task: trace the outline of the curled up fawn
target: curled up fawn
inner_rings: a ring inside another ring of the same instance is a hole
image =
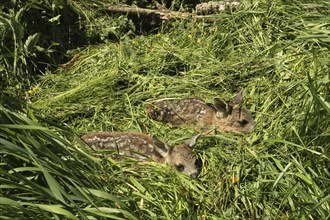
[[[95,150],[110,149],[118,150],[120,155],[125,155],[134,157],[141,161],[148,160],[152,160],[159,163],[166,163],[180,172],[193,177],[197,177],[198,173],[197,158],[193,150],[193,148],[200,134],[194,136],[184,144],[176,145],[172,148],[165,143],[154,136],[152,138],[145,134],[140,132],[93,132],[81,136],[81,139],[88,145]]]
[[[146,111],[150,118],[161,122],[170,123],[174,126],[185,125],[193,127],[198,131],[202,131],[207,134],[207,133],[219,131],[220,132],[231,132],[240,134],[245,133],[249,133],[253,131],[255,124],[250,112],[242,106],[243,104],[243,88],[232,102],[227,102],[220,98],[214,98],[214,104],[205,103],[203,100],[193,98],[181,99],[163,99],[157,100],[146,106]]]

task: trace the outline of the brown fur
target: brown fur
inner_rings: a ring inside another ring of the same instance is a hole
[[[180,171],[188,175],[197,176],[198,173],[196,163],[197,158],[192,149],[199,135],[193,137],[189,143],[177,145],[171,148],[165,143],[155,137],[152,138],[143,133],[137,132],[94,132],[81,136],[81,139],[88,145],[95,150],[106,149],[117,149],[122,154],[131,156],[141,160],[146,160],[150,159],[159,163],[166,163]]]
[[[249,133],[253,131],[255,124],[250,112],[242,106],[243,102],[243,90],[236,97],[233,102],[224,102],[221,98],[216,98],[214,104],[209,104],[201,100],[193,98],[183,99],[169,99],[157,100],[146,106],[146,111],[150,118],[158,121],[170,123],[175,126],[181,125],[185,125],[193,127],[198,131],[208,131],[213,130],[222,132]]]

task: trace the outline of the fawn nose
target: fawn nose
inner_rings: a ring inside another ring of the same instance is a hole
[[[197,172],[193,172],[195,173],[190,174],[190,177],[196,178],[197,177],[199,173]]]

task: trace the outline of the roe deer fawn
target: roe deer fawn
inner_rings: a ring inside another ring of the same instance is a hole
[[[88,145],[95,150],[106,149],[117,149],[120,153],[120,155],[126,155],[134,157],[141,161],[149,159],[159,163],[166,163],[180,172],[193,177],[198,177],[197,157],[193,151],[193,148],[200,134],[194,136],[184,144],[177,145],[172,148],[165,143],[154,136],[152,138],[145,134],[140,132],[93,132],[81,136],[81,139]]]
[[[193,126],[198,131],[203,131],[206,133],[213,131],[226,132],[232,132],[240,134],[245,133],[249,133],[253,131],[255,124],[250,112],[246,108],[242,107],[243,101],[243,88],[236,97],[233,102],[226,102],[220,98],[214,98],[214,104],[205,103],[203,100],[193,98],[183,99],[163,99],[157,100],[146,106],[146,111],[150,118],[162,122],[168,122],[175,126],[182,125]]]

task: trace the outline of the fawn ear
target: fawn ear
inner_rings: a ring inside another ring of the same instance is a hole
[[[243,90],[245,89],[242,88],[239,93],[235,98],[233,102],[234,105],[238,105],[243,104],[244,101],[243,96]]]
[[[214,107],[215,107],[217,111],[222,112],[226,114],[229,114],[231,110],[231,109],[228,103],[223,100],[224,99],[218,98],[214,98]]]
[[[159,139],[155,136],[151,137],[153,138],[154,145],[156,146],[156,150],[161,156],[165,157],[170,152],[170,148],[166,143]]]
[[[195,135],[189,140],[185,143],[191,148],[193,148],[195,145],[198,139],[202,133],[198,133],[200,134]]]

